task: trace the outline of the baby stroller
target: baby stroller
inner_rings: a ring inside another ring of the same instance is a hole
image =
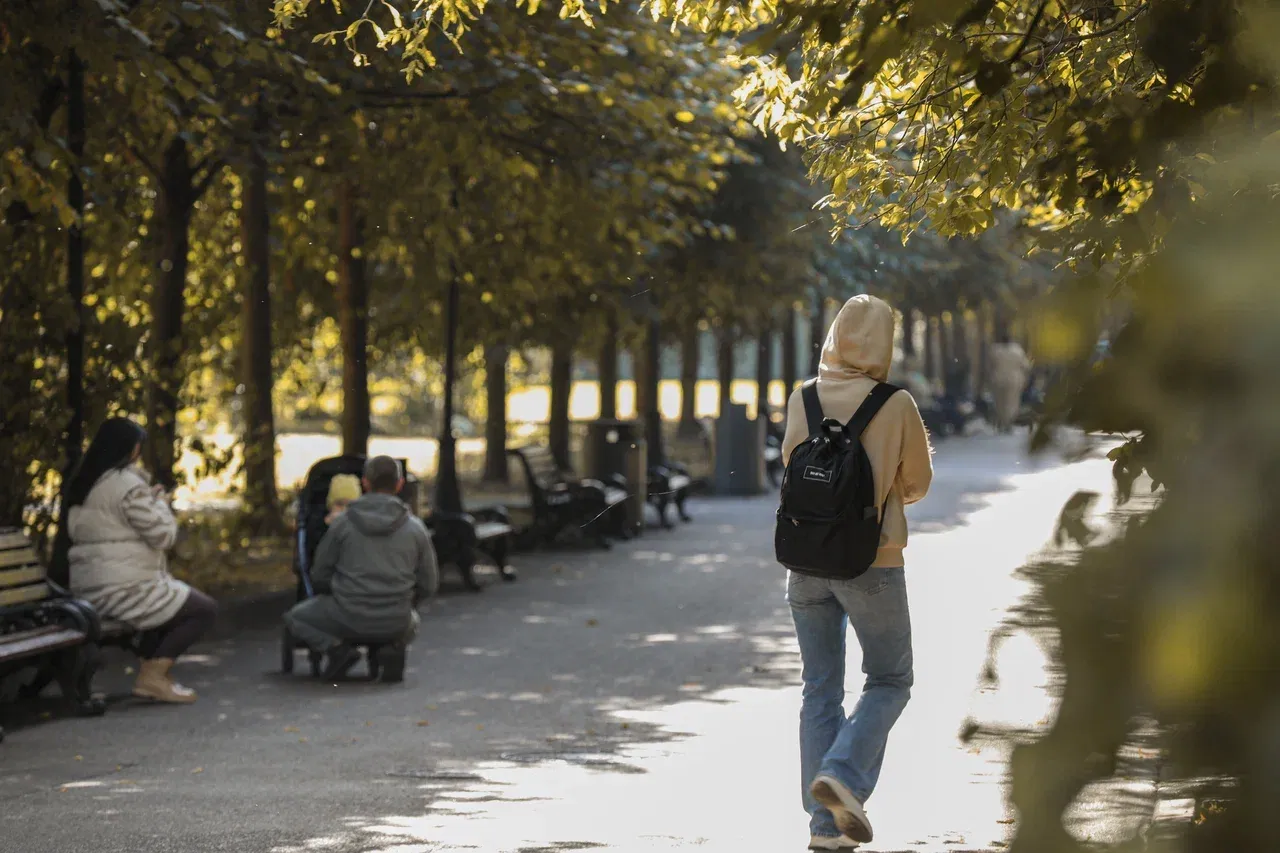
[[[324,519],[327,513],[326,501],[331,479],[340,474],[362,476],[366,457],[351,455],[323,459],[312,465],[296,503],[296,525],[293,566],[297,579],[297,601],[316,595],[310,579],[310,571],[319,541],[327,529]],[[373,680],[382,676],[384,681],[397,682],[402,680],[405,662],[405,648],[396,637],[358,637],[345,639],[353,645],[364,648],[369,678]],[[306,647],[312,676],[318,677],[322,671],[322,656],[297,640],[285,626],[282,638],[282,671],[287,674],[293,672],[296,649]]]

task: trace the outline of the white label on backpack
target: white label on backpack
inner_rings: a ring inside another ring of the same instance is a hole
[[[832,471],[812,466],[807,466],[803,473],[803,479],[826,483],[831,483]]]

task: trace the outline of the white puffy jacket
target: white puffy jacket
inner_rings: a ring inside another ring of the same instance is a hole
[[[104,474],[92,488],[84,503],[69,510],[68,530],[72,544],[68,554],[72,592],[90,602],[103,617],[119,620],[141,630],[159,627],[172,619],[185,602],[191,588],[169,574],[166,553],[173,545],[178,535],[178,523],[166,502],[154,495],[148,477],[138,468],[131,466]]]

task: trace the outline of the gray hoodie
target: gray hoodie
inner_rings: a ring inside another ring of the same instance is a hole
[[[433,596],[439,586],[439,573],[435,554],[427,528],[399,498],[389,494],[369,493],[353,502],[323,536],[316,551],[311,576],[315,589],[331,595],[348,620],[350,629],[360,633],[394,633],[408,626],[415,601]]]

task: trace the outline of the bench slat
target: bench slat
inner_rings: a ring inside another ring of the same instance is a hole
[[[46,627],[0,636],[0,661],[15,660],[46,652],[77,645],[85,641],[86,637],[82,632],[56,626]]]
[[[38,564],[38,558],[34,548],[29,545],[24,547],[12,548],[5,550],[0,550],[0,569],[12,566],[23,566],[31,564]]]
[[[0,550],[28,547],[31,543],[24,534],[11,528],[0,529]]]
[[[510,535],[513,531],[512,526],[501,522],[481,522],[476,524],[476,535],[479,540],[483,541],[505,535]]]
[[[0,590],[0,606],[6,606],[40,601],[50,597],[50,591],[48,586],[43,583],[22,587]]]
[[[20,586],[45,580],[45,573],[42,567],[38,565],[34,565],[0,572],[0,589]]]

